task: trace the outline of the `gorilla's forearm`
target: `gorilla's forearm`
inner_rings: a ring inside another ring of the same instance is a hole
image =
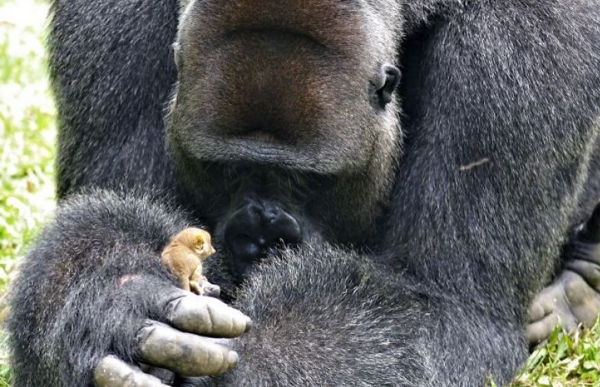
[[[160,315],[153,298],[161,296],[159,284],[177,283],[160,260],[160,250],[168,243],[169,237],[188,225],[178,212],[147,199],[120,196],[107,191],[99,191],[89,195],[75,196],[63,204],[53,222],[45,228],[23,265],[13,289],[12,312],[9,324],[15,387],[44,385],[61,386],[87,386],[91,378],[91,373],[98,360],[110,351],[128,362],[134,355],[133,338],[146,318]],[[124,279],[147,275],[146,281],[138,281],[136,292]]]
[[[493,305],[521,319],[532,295],[548,281],[558,262],[559,250],[589,174],[589,161],[598,132],[596,123],[600,98],[600,59],[596,43],[600,34],[597,6],[594,2],[534,2],[509,1],[504,3],[484,2],[457,10],[451,19],[440,18],[426,29],[414,32],[406,48],[402,95],[406,97],[404,129],[408,140],[396,182],[388,241],[393,251],[406,251],[406,258],[397,261],[399,266],[418,278],[459,297]]]
[[[240,354],[240,361],[235,369],[219,378],[199,380],[193,385],[252,387],[268,385],[287,386],[295,385],[310,386],[434,386],[447,387],[483,385],[486,378],[492,375],[498,383],[508,382],[512,374],[526,357],[527,350],[517,322],[508,320],[501,312],[487,305],[476,305],[426,289],[388,268],[375,266],[368,257],[330,247],[314,246],[294,252],[288,250],[281,259],[262,265],[245,286],[236,306],[253,318],[253,329],[239,339],[236,349]]]
[[[169,50],[176,36],[178,0],[153,1],[140,5],[137,1],[121,0],[114,2],[100,2],[85,0],[64,1],[52,0],[48,42],[49,70],[56,98],[58,119],[57,196],[62,199],[87,187],[144,189],[149,186],[169,188],[176,186],[171,159],[166,156],[163,123],[163,108],[176,78],[175,67]]]

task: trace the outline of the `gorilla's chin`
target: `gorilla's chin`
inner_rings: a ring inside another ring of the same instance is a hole
[[[281,2],[236,0],[210,1],[190,1],[181,17],[175,52],[178,74],[178,82],[171,107],[168,129],[170,144],[176,144],[193,157],[209,161],[263,163],[299,171],[326,174],[345,174],[365,171],[375,149],[382,154],[387,167],[397,147],[387,145],[398,142],[397,104],[394,95],[400,72],[392,65],[397,59],[395,31],[370,31],[385,20],[364,23],[362,9],[328,0],[286,1]]]

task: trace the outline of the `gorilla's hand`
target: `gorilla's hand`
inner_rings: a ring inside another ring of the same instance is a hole
[[[142,369],[127,363],[113,356],[108,356],[102,359],[97,366],[94,373],[95,384],[99,387],[145,387],[164,386],[172,381],[174,374],[185,376],[218,375],[234,367],[238,358],[238,354],[218,342],[213,338],[232,338],[241,335],[250,328],[250,319],[240,312],[228,306],[215,298],[199,296],[165,284],[164,288],[156,289],[156,300],[159,304],[159,310],[164,310],[164,320],[167,324],[149,320],[140,328],[137,337],[133,338],[139,353],[141,363],[154,367],[145,367],[146,373]],[[144,277],[136,277],[125,282],[124,287],[136,287],[136,282],[146,281]]]
[[[248,329],[251,320],[240,312],[213,298],[198,296],[178,288],[176,278],[162,260],[160,253],[173,237],[189,226],[184,213],[163,203],[161,195],[153,196],[124,192],[96,190],[86,194],[74,195],[61,203],[55,220],[47,225],[21,266],[19,278],[14,282],[8,326],[13,342],[13,361],[17,386],[88,386],[93,383],[101,387],[133,386],[155,386],[176,376],[207,375],[219,374],[235,365],[238,355],[216,340],[237,337]],[[152,376],[158,368],[162,369],[160,379]]]
[[[590,327],[595,323],[600,313],[600,205],[598,205],[590,218],[569,244],[565,250],[566,259],[565,268],[552,284],[543,290],[535,299],[529,311],[530,323],[526,330],[526,336],[531,346],[546,339],[554,328],[558,325],[568,331],[572,331],[581,323],[585,326]]]

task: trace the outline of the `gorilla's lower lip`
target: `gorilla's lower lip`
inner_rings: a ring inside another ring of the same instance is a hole
[[[286,165],[288,161],[292,166],[294,158],[293,156],[294,152],[287,147],[282,145],[275,144],[271,141],[267,141],[258,138],[245,137],[241,138],[224,138],[220,140],[220,145],[224,147],[228,148],[229,160],[233,156],[239,160],[255,162],[268,163],[274,162]]]
[[[285,147],[276,145],[272,143],[259,139],[246,138],[242,139],[237,139],[226,142],[226,144],[244,153],[251,154],[258,157],[273,158],[284,156],[287,152]]]
[[[294,145],[285,145],[259,139],[225,136],[203,135],[201,145],[189,152],[195,155],[194,157],[200,161],[207,162],[241,163],[245,165],[256,164],[270,165],[280,168],[322,174],[330,174],[337,173],[338,165],[325,162],[319,152],[319,148],[309,143]]]

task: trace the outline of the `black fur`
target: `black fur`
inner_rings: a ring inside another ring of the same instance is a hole
[[[58,172],[59,197],[67,199],[30,254],[15,287],[10,325],[15,386],[87,386],[96,361],[111,352],[126,360],[136,360],[134,337],[146,316],[163,321],[163,311],[154,297],[175,281],[160,263],[159,252],[171,236],[191,222],[208,224],[218,240],[228,205],[240,194],[239,171],[244,181],[268,181],[266,192],[282,199],[313,232],[301,246],[284,248],[258,266],[239,289],[219,259],[212,260],[210,280],[222,285],[236,306],[254,318],[253,330],[233,343],[242,357],[236,369],[220,378],[179,381],[176,385],[259,386],[478,386],[491,374],[498,383],[506,383],[528,354],[522,331],[526,306],[557,269],[560,244],[567,236],[572,223],[590,211],[600,195],[596,148],[600,110],[600,7],[595,0],[435,0],[403,1],[371,0],[344,2],[344,12],[363,10],[384,44],[369,54],[351,51],[361,35],[327,36],[320,24],[310,25],[316,38],[338,47],[361,65],[374,58],[384,63],[398,56],[402,73],[398,97],[403,137],[394,128],[369,127],[374,152],[343,169],[346,149],[335,148],[329,164],[310,165],[310,158],[274,171],[248,162],[222,166],[230,156],[218,142],[210,153],[190,154],[189,149],[202,149],[203,137],[194,137],[196,120],[187,121],[176,113],[198,98],[181,78],[168,132],[178,171],[166,151],[161,118],[176,77],[170,46],[176,39],[178,5],[175,0],[154,1],[122,0],[54,0],[51,28],[51,72],[58,101],[60,125]],[[118,286],[118,278],[126,274],[149,274],[147,286]],[[361,134],[350,132],[347,149],[360,149]],[[339,99],[352,101],[352,78]],[[395,135],[396,145],[375,139],[382,133]],[[310,0],[326,9],[314,17],[335,6],[328,0]],[[182,66],[202,59],[185,52]],[[275,117],[284,121],[292,114],[284,107]],[[224,108],[246,109],[245,99]],[[173,202],[184,210],[175,210],[163,202]],[[234,3],[206,1],[209,6]],[[129,193],[110,193],[119,186]],[[258,119],[272,113],[258,110]],[[237,116],[222,117],[236,124]],[[387,181],[394,172],[393,189]],[[333,28],[348,28],[342,21]]]
[[[128,361],[135,357],[132,332],[136,332],[148,317],[161,320],[163,315],[156,301],[163,287],[178,283],[162,264],[159,253],[173,234],[190,225],[176,209],[153,201],[141,195],[137,198],[120,196],[112,192],[97,191],[86,195],[74,197],[62,205],[53,223],[43,231],[35,248],[29,253],[28,264],[23,265],[13,291],[15,305],[9,323],[13,353],[12,362],[15,386],[51,385],[62,386],[88,386],[93,367],[107,351],[114,351]],[[126,275],[148,275],[148,280],[143,287],[119,286],[119,279]]]

